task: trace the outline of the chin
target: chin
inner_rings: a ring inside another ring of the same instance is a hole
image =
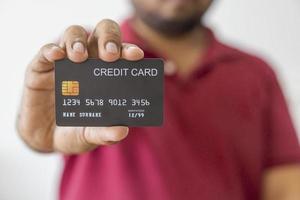
[[[201,14],[201,11],[197,10],[195,10],[195,8],[186,7],[180,8],[181,7],[177,7],[175,8],[169,8],[161,11],[160,14],[163,17],[170,20],[182,20],[190,18],[194,16],[199,15],[200,12]]]
[[[142,18],[144,22],[157,31],[165,35],[170,36],[178,36],[190,31],[196,27],[196,26],[201,25],[201,16],[198,15],[185,17],[178,16],[174,17],[164,17],[156,15],[147,15]]]

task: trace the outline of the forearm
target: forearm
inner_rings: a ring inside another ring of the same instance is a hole
[[[271,169],[266,171],[263,180],[262,193],[263,195],[262,200],[299,200],[300,198],[300,164],[296,164],[292,165],[288,165],[277,167]]]

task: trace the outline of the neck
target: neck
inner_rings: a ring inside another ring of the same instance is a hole
[[[183,34],[174,36],[168,36],[157,31],[145,24],[140,18],[136,16],[132,21],[132,25],[136,32],[148,45],[150,49],[156,52],[160,55],[176,64],[178,74],[183,77],[187,76],[198,66],[196,65],[203,54],[206,46],[206,35],[203,26],[199,25],[192,30]]]

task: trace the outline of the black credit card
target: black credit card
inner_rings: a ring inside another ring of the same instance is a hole
[[[56,115],[56,124],[59,126],[112,126],[116,125],[133,126],[161,126],[163,122],[163,84],[164,74],[163,59],[150,58],[137,61],[128,61],[121,59],[114,62],[107,62],[97,59],[89,59],[82,63],[75,63],[67,59],[60,60],[55,62],[55,93]]]

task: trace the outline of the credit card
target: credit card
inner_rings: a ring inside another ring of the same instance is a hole
[[[128,61],[121,59],[114,62],[106,62],[99,59],[88,59],[82,63],[75,63],[67,59],[60,60],[55,62],[55,90],[56,124],[59,126],[113,126],[117,125],[132,126],[161,126],[163,122],[163,90],[164,68],[162,59],[151,58],[135,61]]]

